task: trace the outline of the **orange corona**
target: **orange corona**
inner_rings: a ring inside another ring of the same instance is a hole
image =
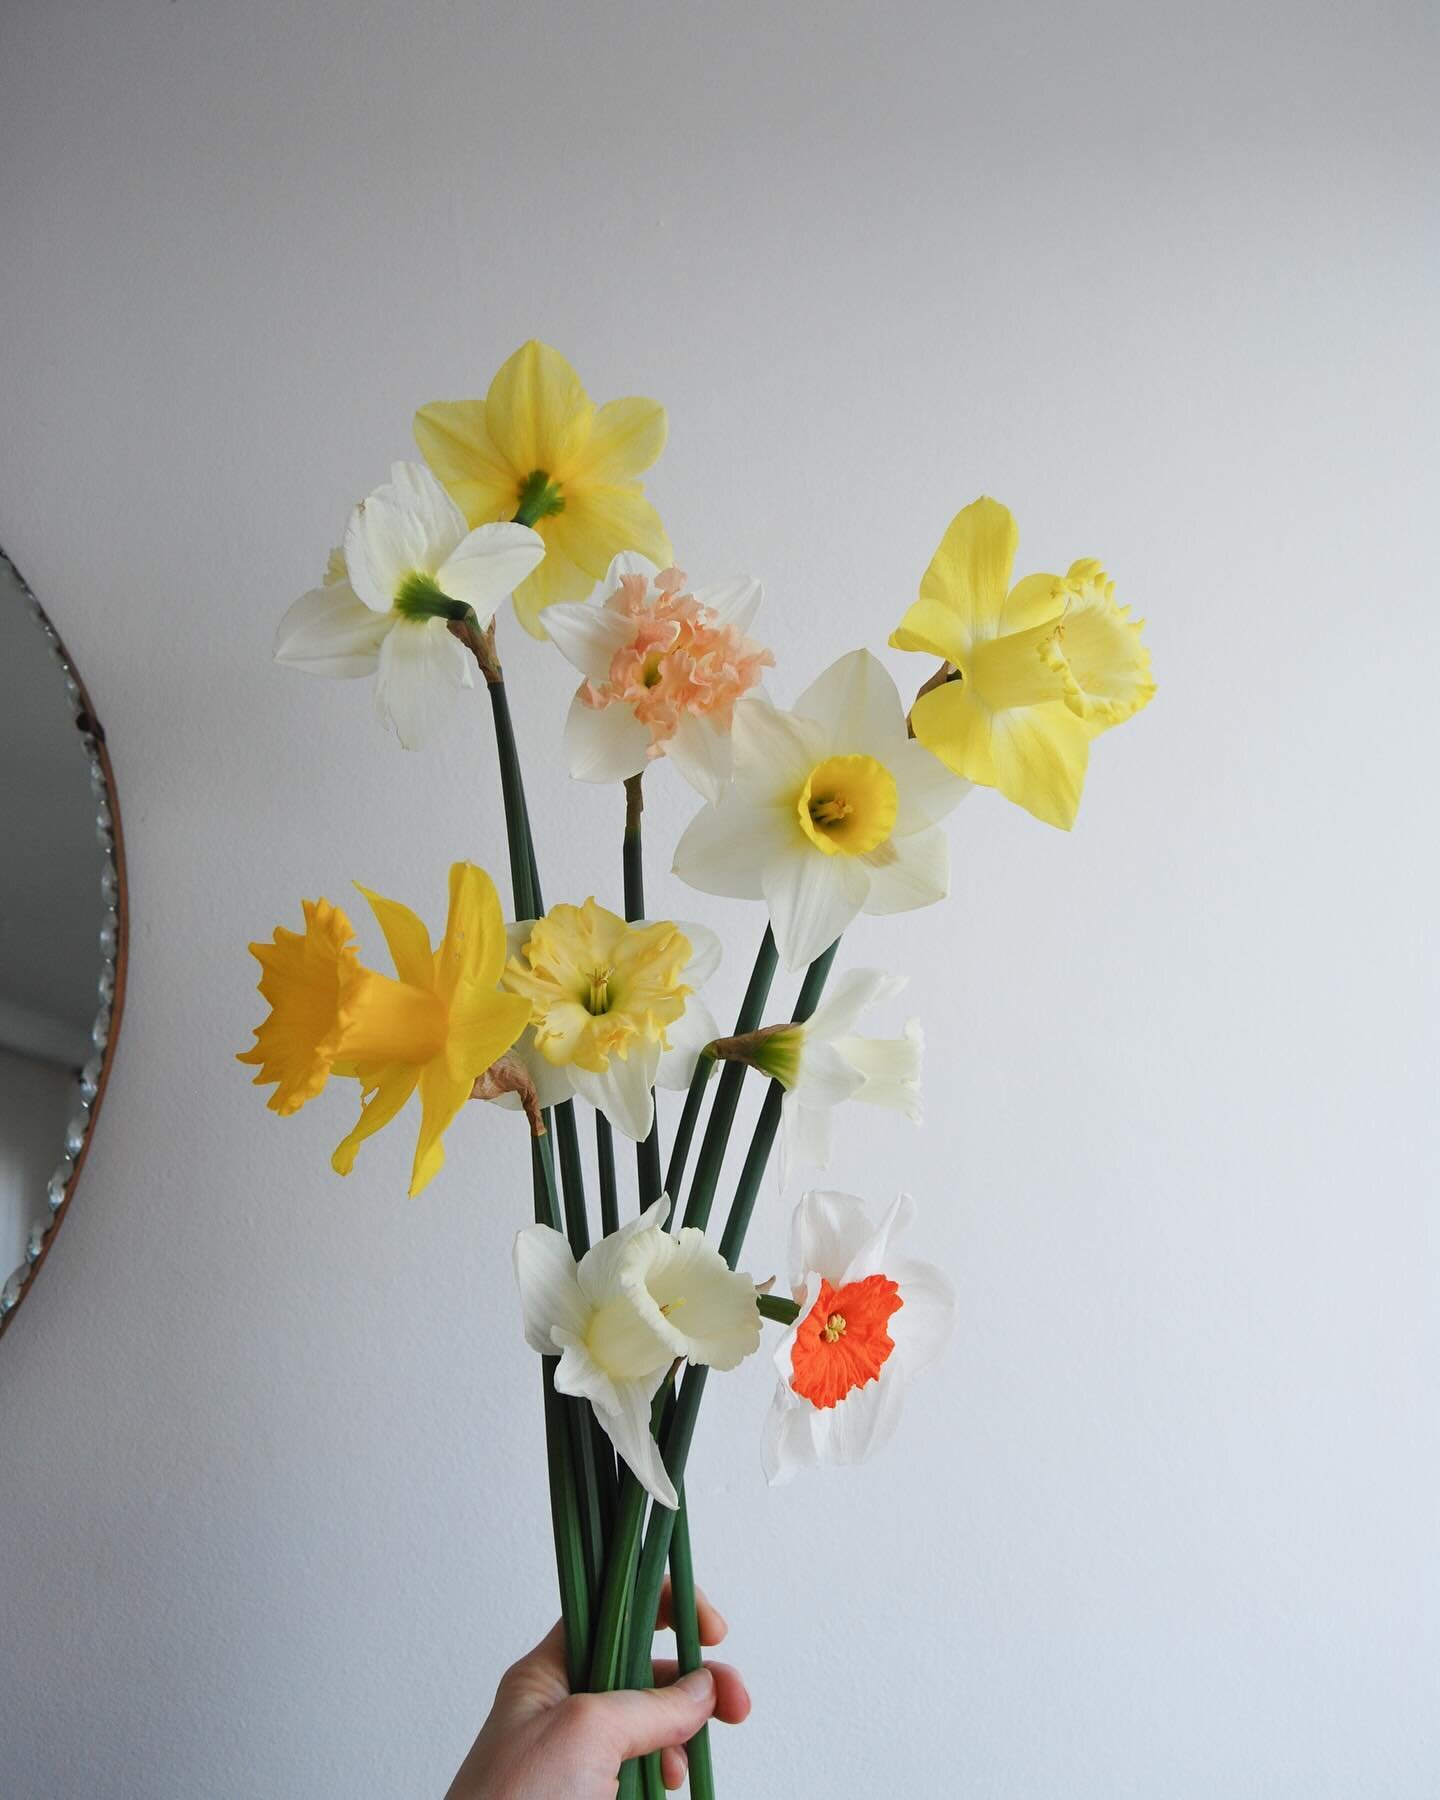
[[[894,1347],[887,1324],[903,1303],[896,1282],[877,1273],[836,1289],[823,1279],[816,1302],[799,1326],[792,1353],[792,1390],[818,1408],[829,1410],[853,1391],[876,1379]]]

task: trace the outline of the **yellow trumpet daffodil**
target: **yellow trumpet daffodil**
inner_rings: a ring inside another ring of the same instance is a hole
[[[468,863],[451,868],[445,939],[433,952],[426,925],[407,907],[361,888],[385,936],[397,971],[394,979],[361,966],[346,915],[326,901],[304,902],[304,934],[277,927],[272,942],[249,946],[263,968],[259,989],[272,1011],[255,1033],[256,1043],[237,1060],[260,1066],[255,1085],[276,1084],[267,1105],[281,1115],[290,1115],[323,1090],[331,1074],[356,1077],[364,1095],[361,1117],[331,1158],[337,1173],[349,1174],[359,1145],[395,1117],[418,1087],[423,1110],[409,1193],[418,1194],[444,1164],[443,1135],[471,1094],[475,1081],[514,1045],[530,1019],[529,1003],[498,988],[506,957],[506,935],[498,895],[488,873]]]
[[[919,597],[890,638],[891,646],[940,657],[945,676],[922,692],[909,715],[916,738],[950,769],[976,783],[992,786],[1042,820],[1068,830],[1077,814],[1092,738],[1143,709],[1156,691],[1139,622],[1114,602],[1114,584],[1094,560],[1075,561],[1065,577],[1037,573],[1010,585],[1019,532],[1009,510],[991,498],[980,498],[953,519],[922,581]]]
[[[673,560],[669,540],[637,477],[656,461],[666,442],[665,409],[652,400],[630,396],[594,406],[574,369],[558,351],[532,339],[511,356],[495,375],[485,400],[431,403],[416,413],[415,436],[423,456],[473,526],[509,518],[534,527],[545,543],[545,560],[516,587],[513,598],[520,621],[537,638],[547,636],[540,614],[551,603],[582,598],[605,576],[613,555],[634,549],[663,568]]]

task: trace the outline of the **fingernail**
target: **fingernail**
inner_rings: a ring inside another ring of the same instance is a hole
[[[714,1678],[708,1669],[703,1668],[685,1675],[676,1682],[675,1686],[689,1697],[699,1701],[709,1700],[714,1694]]]

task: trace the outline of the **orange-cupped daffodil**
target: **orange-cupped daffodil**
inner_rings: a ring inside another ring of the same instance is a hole
[[[272,942],[249,946],[263,968],[259,989],[272,1010],[255,1032],[256,1044],[237,1059],[259,1067],[255,1085],[276,1084],[268,1106],[284,1116],[294,1112],[323,1090],[331,1074],[358,1078],[364,1098],[360,1120],[335,1151],[331,1164],[341,1175],[351,1172],[359,1144],[397,1116],[418,1088],[423,1110],[409,1193],[418,1194],[444,1164],[443,1135],[471,1094],[475,1081],[516,1043],[530,1016],[529,1003],[498,988],[506,957],[506,935],[498,896],[489,874],[468,863],[456,863],[450,871],[448,918],[443,942],[433,951],[426,926],[408,907],[361,888],[385,935],[397,973],[393,978],[361,966],[353,941],[354,931],[344,913],[324,900],[304,903],[305,931],[299,934],[277,926]]]
[[[1008,508],[983,497],[961,511],[951,523],[922,581],[919,596],[889,640],[894,647],[940,657],[944,677],[923,690],[909,715],[916,738],[953,771],[978,784],[990,785],[1043,821],[1069,829],[1080,803],[1091,739],[1142,710],[1156,691],[1139,622],[1114,601],[1114,584],[1095,560],[1073,562],[1066,576],[1033,574],[1010,586],[1019,533]]]
[[[594,406],[570,362],[550,346],[531,340],[514,353],[496,373],[485,399],[431,403],[416,412],[415,436],[423,456],[473,526],[510,518],[532,526],[545,542],[545,560],[516,587],[513,598],[518,618],[535,637],[547,636],[541,613],[549,604],[583,598],[605,574],[615,553],[636,550],[662,567],[672,560],[669,540],[637,477],[657,460],[666,442],[665,409],[652,400],[630,396]]]

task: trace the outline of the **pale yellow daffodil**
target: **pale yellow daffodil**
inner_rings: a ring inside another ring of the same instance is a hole
[[[485,400],[431,403],[416,413],[415,436],[422,454],[472,526],[510,518],[532,526],[545,542],[545,560],[513,592],[517,615],[533,636],[547,636],[540,614],[549,604],[586,597],[619,551],[634,550],[663,567],[673,560],[669,540],[637,477],[654,463],[666,443],[665,409],[652,400],[630,396],[594,406],[571,364],[555,349],[532,339],[511,356],[495,375]]]
[[[921,693],[909,715],[915,736],[949,768],[976,783],[992,786],[1042,820],[1068,830],[1077,813],[1092,738],[1144,708],[1155,691],[1141,625],[1114,601],[1114,584],[1096,561],[1074,562],[1065,577],[1033,574],[1010,586],[1019,533],[1008,508],[983,497],[961,511],[951,523],[921,583],[920,596],[889,640],[894,647],[940,657],[948,676]]]
[[[365,1097],[360,1120],[335,1151],[331,1164],[341,1175],[351,1172],[359,1144],[394,1118],[418,1087],[423,1109],[409,1193],[418,1194],[444,1164],[443,1134],[470,1096],[475,1081],[515,1044],[530,1018],[529,1003],[498,988],[506,957],[506,934],[497,893],[488,873],[468,863],[456,863],[450,871],[448,918],[443,942],[433,952],[426,925],[407,907],[361,888],[387,938],[397,979],[362,967],[346,915],[326,901],[304,902],[305,932],[301,935],[277,926],[272,943],[249,946],[263,969],[259,990],[272,1009],[239,1061],[260,1066],[255,1085],[276,1084],[268,1106],[285,1116],[322,1091],[331,1074],[357,1077]]]

